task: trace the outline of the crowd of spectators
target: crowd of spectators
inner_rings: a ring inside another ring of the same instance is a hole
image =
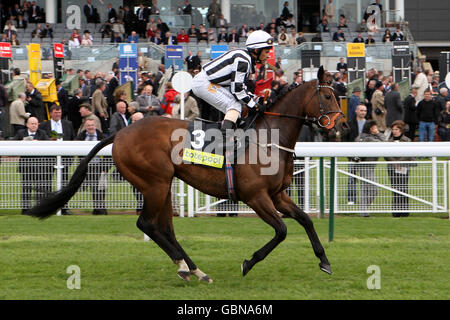
[[[191,120],[198,116],[215,121],[221,120],[222,115],[190,93],[182,97],[172,87],[170,80],[172,74],[161,64],[139,54],[139,71],[136,97],[132,100],[125,91],[116,90],[119,85],[117,61],[109,73],[67,69],[67,74],[77,74],[80,86],[71,98],[58,80],[57,86],[61,117],[65,124],[58,128],[58,122],[51,118],[47,119],[41,94],[28,80],[25,92],[20,94],[10,107],[10,124],[13,129],[13,136],[17,139],[23,135],[29,136],[37,121],[39,127],[51,124],[46,136],[41,134],[39,139],[94,140],[113,134],[139,119],[156,115],[180,119],[180,100],[185,99],[185,118]],[[401,128],[401,135],[414,142],[418,128],[418,141],[434,141],[435,137],[450,142],[450,102],[447,88],[438,86],[438,75],[418,68],[413,75],[413,87],[409,96],[403,102],[393,77],[375,69],[367,70],[365,88],[354,88],[348,106],[348,118],[351,130],[343,139],[347,141],[362,141],[366,138],[401,139],[393,135],[392,127]],[[282,46],[300,44],[307,41],[302,31],[297,32],[286,1],[281,15],[267,24],[262,23],[255,28],[243,25],[239,28],[230,28],[215,0],[210,5],[207,16],[209,26],[192,24],[187,30],[183,29],[173,35],[167,24],[155,16],[159,11],[158,6],[149,7],[141,5],[135,14],[127,5],[116,10],[109,4],[107,20],[101,26],[102,37],[115,42],[131,42],[148,41],[163,45],[191,42],[239,43],[245,40],[249,33],[262,29],[273,35]],[[10,42],[15,37],[15,29],[32,21],[37,24],[32,37],[52,37],[53,29],[41,19],[45,13],[37,8],[38,15],[30,20],[29,10],[10,16],[4,28],[3,38]],[[290,89],[303,83],[302,69],[297,70],[293,75],[293,81],[289,83],[279,59],[271,86],[270,101],[274,101]],[[348,67],[342,57],[337,65],[333,84],[337,100],[347,95]],[[88,29],[81,34],[75,28],[68,42],[69,48],[92,45],[92,36]],[[336,13],[331,0],[324,9],[318,34],[312,41],[322,41],[320,33],[329,31],[328,21],[333,20]],[[201,70],[201,51],[194,53],[190,50],[185,58],[186,68],[193,76]],[[346,38],[342,30],[348,26],[345,16],[340,15],[337,32],[333,37],[333,41],[352,41]],[[83,10],[88,22],[99,23],[97,12],[89,0]],[[405,39],[399,28],[391,35],[387,28],[382,41],[387,42]],[[251,77],[247,87],[254,88],[257,81],[265,78],[265,65]],[[358,35],[352,42],[372,44],[372,34],[363,40],[364,24],[363,20]],[[349,179],[348,203],[355,203],[354,181]],[[369,196],[366,205],[370,205],[373,194],[368,184],[366,192]],[[189,14],[191,4],[186,0],[183,9],[184,14]],[[63,135],[68,130],[73,131],[74,135]],[[31,3],[23,7],[36,8]],[[98,214],[105,214],[102,210],[96,208]],[[102,207],[100,198],[98,208]],[[156,63],[156,68],[150,67]]]
[[[135,12],[131,6],[126,5],[113,8],[111,4],[107,5],[104,21],[101,20],[98,10],[91,0],[87,0],[83,7],[84,20],[95,25],[96,30],[84,30],[83,35],[79,34],[77,29],[69,38],[57,39],[53,41],[60,41],[72,48],[82,46],[92,46],[93,42],[92,34],[98,31],[101,35],[102,42],[118,43],[125,42],[135,43],[140,42],[152,42],[159,45],[173,45],[192,42],[197,43],[227,43],[236,44],[244,42],[248,34],[256,30],[264,30],[273,35],[280,45],[297,45],[307,41],[302,30],[303,26],[297,26],[294,22],[294,17],[289,8],[289,2],[285,2],[280,16],[273,18],[267,23],[261,22],[253,27],[246,24],[238,26],[232,25],[224,17],[219,4],[214,0],[210,3],[206,15],[206,24],[193,24],[189,27],[178,29],[171,28],[161,19],[157,1],[153,1],[153,6],[148,6],[141,3]],[[22,28],[26,29],[29,22],[37,25],[30,33],[33,38],[49,38],[53,40],[53,26],[45,22],[45,11],[34,2],[26,1],[21,7],[18,3],[12,7],[0,6],[2,36],[1,41],[19,45],[21,40],[17,38],[17,29]],[[309,31],[318,33],[309,41],[318,42],[326,41],[347,42],[360,42],[369,45],[377,43],[373,36],[379,32],[378,26],[369,31],[364,18],[357,28],[358,34],[354,38],[352,32],[345,34],[344,30],[349,31],[347,19],[342,13],[339,17],[336,31],[330,26],[336,15],[336,8],[332,0],[323,8],[320,21],[315,30]],[[386,29],[381,39],[385,42],[405,40],[405,36],[398,27],[391,35],[391,30]],[[192,6],[189,1],[185,0],[180,13],[187,15],[192,15]],[[323,33],[328,33],[333,30],[330,40],[323,37]]]

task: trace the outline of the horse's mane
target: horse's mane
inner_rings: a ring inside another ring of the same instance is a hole
[[[318,79],[314,79],[303,83],[294,87],[293,84],[287,85],[287,89],[283,88],[280,93],[275,98],[271,103],[270,105],[272,106],[276,104],[276,103],[280,101],[285,97],[292,91],[301,87],[304,85],[311,84],[314,82],[320,81]],[[326,81],[325,82],[326,84],[331,85],[332,81],[329,79]],[[329,77],[332,75],[328,72],[326,72],[326,76]],[[316,85],[315,83],[314,86]]]
[[[287,85],[287,89],[283,88],[281,91],[270,104],[272,106],[276,104],[289,94],[292,91],[299,88],[304,85],[308,84],[316,80],[310,80],[310,81],[302,83],[302,84],[295,86],[293,84]]]

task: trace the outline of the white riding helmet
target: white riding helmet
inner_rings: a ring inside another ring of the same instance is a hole
[[[259,49],[271,47],[278,44],[274,43],[274,38],[268,33],[262,30],[258,30],[253,32],[248,36],[248,37],[245,44],[248,50],[249,49]]]

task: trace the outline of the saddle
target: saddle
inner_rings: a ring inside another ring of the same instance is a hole
[[[223,136],[221,130],[221,123],[198,118],[190,122],[188,126],[185,141],[185,145],[183,151],[183,161],[194,164],[222,170],[226,172],[227,190],[229,197],[233,202],[237,203],[238,201],[235,189],[235,183],[234,166],[237,162],[237,158],[246,150],[249,144],[249,140],[247,135],[236,136],[233,150],[225,149],[224,145]],[[247,118],[238,120],[237,129],[241,129],[244,133],[249,129],[254,127],[254,117]]]

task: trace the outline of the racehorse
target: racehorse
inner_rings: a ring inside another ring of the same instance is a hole
[[[80,163],[67,186],[43,199],[39,204],[29,210],[28,214],[42,219],[50,216],[67,203],[80,187],[87,173],[88,164],[99,151],[113,142],[112,154],[114,162],[121,175],[142,193],[144,200],[143,210],[137,221],[137,227],[141,230],[160,246],[178,267],[178,276],[184,280],[189,281],[192,274],[205,282],[212,282],[211,278],[199,269],[189,257],[176,239],[172,219],[171,184],[174,176],[204,193],[223,199],[228,199],[225,172],[217,169],[186,163],[175,164],[172,160],[171,155],[173,149],[179,141],[172,141],[171,136],[176,129],[187,129],[189,122],[157,116],[152,116],[136,122],[132,125],[99,142]],[[316,79],[305,83],[288,92],[270,107],[270,111],[256,119],[254,128],[279,128],[279,144],[270,148],[279,148],[277,172],[271,175],[260,175],[261,163],[235,165],[236,191],[239,199],[253,209],[257,215],[275,229],[275,236],[266,244],[254,253],[250,260],[244,260],[241,267],[244,277],[257,262],[261,261],[286,237],[287,229],[278,212],[293,218],[303,226],[308,236],[315,254],[320,260],[319,266],[322,271],[332,274],[330,264],[310,218],[287,195],[286,190],[291,182],[293,174],[293,153],[302,125],[309,123],[315,123],[326,130],[341,134],[348,128],[343,114],[333,93],[331,74],[320,67]]]

